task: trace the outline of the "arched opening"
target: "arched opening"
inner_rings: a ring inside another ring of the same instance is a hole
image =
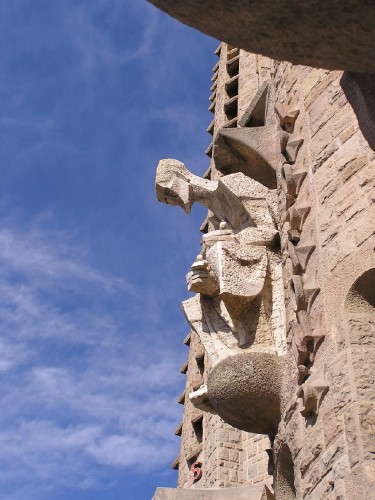
[[[375,436],[373,430],[375,426],[375,409],[374,404],[375,388],[375,269],[369,269],[356,280],[349,291],[345,301],[345,313],[351,349],[351,355],[355,393],[354,403],[359,422],[359,428],[363,449],[363,462],[366,470],[372,476],[375,471]]]
[[[346,312],[350,314],[365,314],[375,315],[375,269],[370,269],[360,276],[353,284],[346,298],[345,307]]]
[[[283,444],[279,453],[277,460],[276,469],[275,488],[275,492],[276,500],[291,500],[296,499],[296,492],[294,482],[295,478],[294,473],[294,466],[293,461],[290,450],[287,444]]]

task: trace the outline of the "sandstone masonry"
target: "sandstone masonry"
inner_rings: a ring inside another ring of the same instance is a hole
[[[181,372],[186,374],[186,389],[177,402],[184,404],[183,420],[175,431],[181,438],[181,451],[173,465],[178,471],[178,490],[157,489],[154,499],[212,498],[219,498],[360,500],[374,498],[375,470],[375,153],[361,129],[361,116],[357,116],[344,91],[342,72],[283,63],[221,42],[216,52],[219,60],[213,69],[210,103],[213,119],[207,130],[213,138],[206,151],[212,162],[203,179],[196,177],[177,160],[161,160],[156,177],[158,201],[182,206],[187,213],[194,202],[205,204],[209,212],[202,226],[202,249],[187,276],[188,289],[197,294],[182,305],[191,330],[185,340],[189,353]]]

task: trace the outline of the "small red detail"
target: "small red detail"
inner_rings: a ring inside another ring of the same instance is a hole
[[[200,479],[202,475],[202,462],[196,461],[194,462],[193,462],[190,468],[190,472],[191,471],[193,475],[194,481],[196,481]]]

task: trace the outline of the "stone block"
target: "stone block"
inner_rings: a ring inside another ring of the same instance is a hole
[[[219,451],[219,459],[224,460],[229,460],[229,450],[225,448],[220,448]]]
[[[327,145],[312,158],[312,169],[313,173],[319,170],[332,156],[340,147],[338,140],[330,140]]]
[[[330,117],[332,112],[332,107],[328,107],[328,97],[326,93],[321,93],[318,98],[313,101],[309,107],[308,112],[309,117],[312,136],[314,136],[317,129],[326,123]]]
[[[334,398],[334,409],[337,416],[340,413],[344,407],[348,406],[352,401],[352,397],[351,384],[348,371],[349,362],[346,349],[333,359],[328,368],[330,375],[330,385],[331,390],[330,392]]]
[[[342,167],[341,172],[341,179],[343,183],[347,182],[353,175],[359,173],[363,167],[364,168],[368,163],[368,159],[367,156],[361,155],[363,156],[360,156],[349,159],[347,163]]]
[[[330,482],[334,476],[331,471],[327,474],[322,463],[318,459],[312,465],[308,472],[305,475],[303,479],[304,488],[303,489],[303,498],[318,499],[326,499],[327,495],[332,489]],[[318,488],[318,492],[314,489]],[[319,487],[317,488],[317,484]],[[323,494],[323,496],[319,495]]]
[[[372,399],[365,401],[361,401],[358,405],[359,420],[360,424],[363,444],[364,454],[365,459],[369,460],[373,460],[375,453],[375,435],[374,431],[375,427],[375,410],[374,403]]]
[[[354,380],[358,401],[362,399],[369,400],[373,400],[375,389],[375,349],[371,346],[356,346],[352,352],[352,360],[354,375]]]
[[[338,439],[330,444],[321,455],[320,459],[326,470],[332,469],[334,463],[338,460],[343,457],[346,451],[346,445],[345,436],[341,435]]]
[[[360,435],[360,429],[356,405],[356,403],[352,403],[351,405],[346,408],[343,412],[346,439],[348,454],[349,463],[351,468],[361,461],[363,456],[362,447],[362,443]]]
[[[358,222],[353,229],[354,236],[355,240],[357,246],[361,246],[364,243],[375,234],[375,228],[373,223],[375,215],[375,207],[371,207],[371,208],[367,210],[362,214],[361,218]]]
[[[354,123],[350,123],[349,121],[350,125],[346,128],[339,134],[338,139],[340,143],[340,145],[344,144],[347,140],[351,138],[358,130],[358,125]]]
[[[345,487],[343,479],[348,476],[350,472],[350,468],[347,456],[345,455],[340,458],[333,463],[332,469],[335,488],[335,492],[343,498],[345,498]]]
[[[239,462],[239,452],[235,450],[230,450],[229,455],[229,460],[232,462]]]
[[[347,129],[349,125],[353,123],[354,114],[352,108],[348,103],[346,99],[342,99],[342,105],[338,108],[331,121],[332,129],[332,137],[335,138],[339,136]]]
[[[369,315],[364,313],[365,314],[357,314],[349,316],[347,321],[350,331],[350,342],[354,349],[365,346],[372,349],[375,349],[375,321],[370,318]]]
[[[323,188],[319,191],[318,196],[320,205],[323,206],[327,204],[337,192],[340,189],[341,185],[340,179],[337,175],[333,175],[331,180],[326,176],[324,171],[322,176],[325,180],[325,184]]]
[[[334,485],[333,476],[332,472],[327,473],[320,482],[316,482],[316,476],[312,477],[308,482],[305,488],[306,499],[311,500],[338,500],[334,491]],[[315,482],[315,487],[313,486]]]
[[[351,179],[351,180],[337,190],[334,197],[333,202],[335,204],[337,217],[340,217],[354,204],[358,203],[359,199],[359,194],[355,179]]]
[[[327,143],[331,143],[334,138],[332,131],[332,125],[330,120],[324,124],[316,133],[313,139],[311,140],[310,149],[312,157],[317,157],[322,154],[322,153],[327,147]]]
[[[305,444],[301,454],[300,461],[300,470],[303,477],[307,474],[309,469],[313,467],[318,458],[324,449],[324,433],[320,430],[314,427],[314,433],[310,427],[310,433],[305,433]]]
[[[320,413],[320,417],[323,422],[323,426],[325,439],[325,445],[328,446],[337,439],[340,434],[344,433],[343,420],[342,415],[336,416],[333,407],[327,407]]]
[[[257,466],[256,464],[251,464],[247,469],[247,476],[250,481],[251,478],[251,480],[255,478],[258,473]]]
[[[253,445],[247,446],[246,451],[246,455],[248,459],[251,459],[257,452],[257,448],[256,444],[251,444]]]

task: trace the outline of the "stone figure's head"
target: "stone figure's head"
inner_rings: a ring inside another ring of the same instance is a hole
[[[158,201],[171,205],[181,206],[186,213],[190,213],[191,207],[193,202],[190,181],[192,175],[182,162],[174,159],[162,159],[158,165],[156,175],[156,192]]]
[[[220,291],[217,281],[210,271],[208,262],[204,259],[202,254],[199,254],[196,259],[192,266],[190,271],[186,277],[187,286],[189,291],[202,294],[208,296],[215,296],[219,295]]]

